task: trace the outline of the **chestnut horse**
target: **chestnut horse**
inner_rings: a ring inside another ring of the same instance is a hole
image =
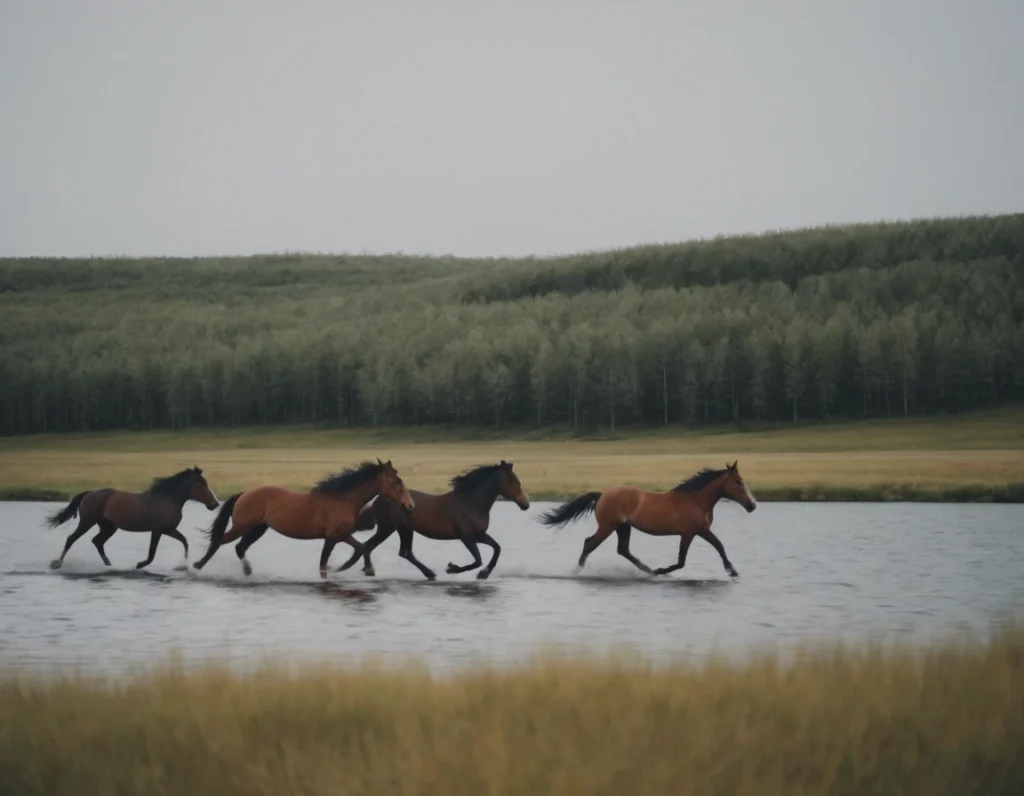
[[[416,505],[410,513],[383,497],[361,510],[355,530],[378,528],[376,534],[363,544],[364,574],[371,576],[376,574],[370,558],[371,552],[397,530],[400,542],[399,555],[414,564],[428,580],[435,580],[435,572],[417,560],[412,551],[413,531],[433,540],[461,540],[473,557],[473,563],[461,566],[449,562],[446,573],[455,574],[481,567],[482,561],[477,544],[485,544],[494,550],[489,563],[478,574],[478,579],[486,579],[494,569],[501,551],[500,546],[488,533],[490,510],[499,496],[515,502],[522,511],[531,506],[511,463],[503,460],[498,464],[479,466],[451,479],[451,491],[439,495],[410,490]],[[348,561],[337,570],[348,568],[354,562]]]
[[[618,553],[646,573],[660,575],[676,571],[684,566],[688,549],[695,535],[709,542],[717,551],[727,572],[734,578],[739,575],[729,560],[723,545],[711,530],[714,508],[720,499],[725,498],[740,503],[749,513],[755,510],[756,502],[734,463],[721,470],[704,469],[667,492],[651,492],[628,486],[617,486],[603,493],[593,492],[581,495],[542,516],[541,522],[549,526],[562,526],[590,511],[594,511],[598,524],[597,532],[585,539],[577,567],[582,568],[590,554],[614,531],[618,534]],[[633,528],[655,536],[680,535],[681,539],[677,564],[653,570],[632,555],[629,548],[630,534]]]
[[[276,486],[261,486],[232,496],[225,501],[213,524],[206,533],[210,541],[209,547],[202,559],[194,564],[195,569],[202,569],[221,545],[240,539],[235,551],[247,576],[253,571],[246,557],[246,552],[270,527],[285,536],[296,539],[324,539],[320,563],[320,576],[326,578],[328,561],[335,544],[345,542],[355,548],[349,566],[362,556],[362,545],[352,536],[359,509],[380,493],[411,511],[414,503],[391,461],[382,462],[378,459],[376,463],[366,462],[335,475],[328,476],[307,492],[295,492]],[[227,531],[229,520],[233,523],[231,530]]]
[[[54,569],[60,568],[70,547],[95,524],[101,528],[92,541],[105,565],[110,566],[111,562],[105,554],[104,545],[118,529],[135,532],[152,532],[147,559],[136,564],[137,569],[147,566],[154,558],[161,536],[166,535],[182,543],[186,561],[188,557],[188,540],[176,529],[182,518],[182,509],[185,502],[192,500],[202,503],[210,510],[217,508],[218,501],[198,466],[168,477],[155,479],[144,493],[133,493],[107,488],[83,492],[75,496],[66,507],[50,516],[47,521],[51,528],[79,515],[78,528],[68,536],[62,554],[49,565]]]

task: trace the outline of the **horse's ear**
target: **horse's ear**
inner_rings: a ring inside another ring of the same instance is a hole
[[[379,457],[377,457],[377,462],[378,466],[383,466],[383,463]]]

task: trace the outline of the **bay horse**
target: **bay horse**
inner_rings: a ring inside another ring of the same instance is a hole
[[[198,466],[167,477],[154,479],[146,492],[135,493],[106,488],[78,493],[64,508],[47,518],[50,527],[55,527],[78,515],[79,519],[78,528],[68,536],[60,557],[51,562],[51,569],[59,569],[70,547],[95,524],[101,529],[92,540],[105,566],[112,565],[104,550],[105,544],[117,530],[136,532],[152,532],[147,559],[136,564],[136,569],[141,569],[153,561],[161,537],[165,535],[177,540],[183,545],[186,562],[189,549],[188,540],[176,529],[182,518],[182,509],[185,502],[192,500],[202,503],[210,510],[217,509],[218,501]]]
[[[253,571],[245,553],[270,528],[285,536],[295,539],[324,539],[320,563],[320,576],[326,578],[328,561],[335,544],[345,542],[355,548],[349,566],[362,556],[362,545],[352,536],[360,508],[379,494],[392,500],[409,510],[413,509],[414,503],[391,461],[383,462],[378,459],[376,463],[366,462],[325,478],[307,492],[298,492],[271,485],[261,486],[233,495],[225,501],[213,523],[206,533],[210,543],[205,555],[193,565],[198,570],[202,569],[222,545],[241,539],[235,551],[247,576]],[[227,530],[229,521],[233,524],[231,530]]]
[[[392,501],[382,497],[360,511],[356,531],[377,528],[375,535],[363,544],[364,574],[372,577],[375,572],[370,556],[373,550],[398,530],[400,543],[399,556],[414,564],[428,580],[435,580],[435,572],[415,558],[412,550],[413,532],[438,540],[461,540],[473,557],[473,562],[462,567],[449,562],[446,571],[450,575],[478,568],[483,564],[477,544],[489,545],[493,552],[490,561],[478,574],[478,579],[486,579],[494,569],[501,552],[499,544],[487,533],[492,506],[499,496],[516,503],[521,510],[527,510],[530,504],[511,462],[502,461],[498,464],[478,466],[452,478],[450,482],[451,490],[440,495],[410,490],[416,506],[409,512]],[[347,569],[355,562],[348,561],[337,570]]]
[[[647,574],[664,575],[684,567],[687,553],[694,536],[699,536],[711,544],[719,554],[725,569],[732,578],[738,576],[721,542],[711,530],[715,505],[723,498],[737,502],[749,512],[755,511],[756,501],[739,473],[737,461],[723,469],[703,469],[667,492],[648,491],[628,486],[616,486],[604,492],[592,492],[581,495],[541,516],[541,523],[550,526],[561,526],[593,510],[598,523],[597,532],[585,539],[577,567],[582,569],[591,553],[614,531],[618,536],[618,553]],[[652,570],[629,551],[630,534],[633,528],[654,536],[681,536],[677,564]]]

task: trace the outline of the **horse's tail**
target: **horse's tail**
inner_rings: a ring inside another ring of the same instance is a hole
[[[212,546],[219,545],[226,532],[228,524],[231,518],[234,506],[238,499],[242,493],[238,493],[225,500],[220,509],[215,519],[209,528],[202,533],[210,540]]]
[[[563,526],[572,520],[580,517],[589,512],[593,512],[602,492],[589,492],[579,496],[544,514],[539,518],[542,523],[549,526]]]
[[[54,513],[47,518],[47,522],[50,527],[55,527],[69,520],[78,514],[80,504],[84,498],[92,490],[88,490],[75,495],[71,500],[66,507]]]

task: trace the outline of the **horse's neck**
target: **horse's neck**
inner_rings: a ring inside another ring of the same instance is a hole
[[[151,496],[169,503],[179,510],[181,510],[186,502],[191,498],[186,490],[181,493],[150,493]]]
[[[352,491],[357,512],[363,508],[366,504],[380,493],[380,480],[376,478],[371,481],[358,487]]]
[[[478,486],[471,490],[462,493],[458,493],[460,498],[469,505],[485,514],[489,513],[498,496],[498,477],[492,476]]]
[[[711,512],[723,496],[722,481],[720,477],[710,484],[701,491],[696,496],[701,507],[705,512]]]

